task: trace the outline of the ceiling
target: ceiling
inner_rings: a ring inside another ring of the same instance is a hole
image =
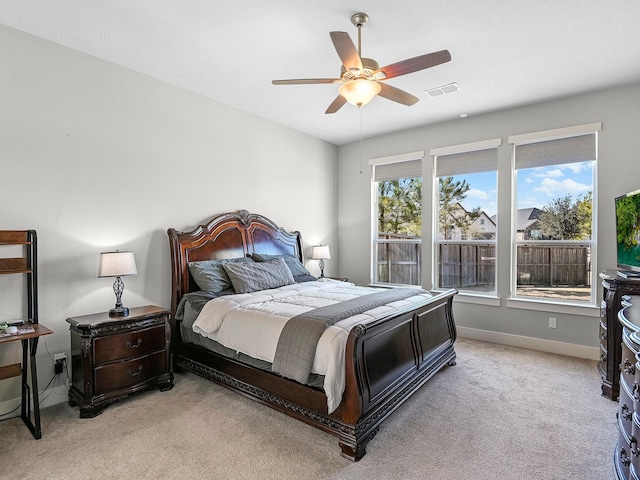
[[[640,5],[637,0],[468,0],[237,0],[228,2],[205,0],[3,0],[0,4],[0,23],[69,47],[279,123],[337,145],[388,132],[455,119],[566,96],[640,81]],[[417,104],[407,107],[379,97],[360,109],[348,104],[333,115],[323,113],[337,95],[337,85],[272,86],[272,79],[339,77],[340,61],[328,35],[330,31],[347,31],[357,45],[357,30],[350,22],[351,15],[362,10],[370,16],[362,34],[362,55],[385,65],[437,50],[448,49],[453,59],[448,63],[387,81],[391,84],[421,98]],[[455,82],[461,87],[457,92],[430,99],[423,91]]]

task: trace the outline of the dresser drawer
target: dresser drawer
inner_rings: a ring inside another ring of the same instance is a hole
[[[95,339],[94,344],[94,361],[97,366],[108,362],[142,356],[142,355],[165,348],[165,332],[163,324],[146,329],[134,330],[119,334],[100,337]]]
[[[634,412],[633,417],[632,435],[630,439],[630,448],[631,468],[636,470],[636,472],[640,471],[640,451],[639,446],[637,441],[640,437],[640,418],[637,413]]]
[[[618,414],[618,422],[621,428],[623,429],[626,436],[630,438],[632,434],[634,403],[633,392],[630,391],[626,381],[622,380],[620,384],[620,389]]]
[[[625,433],[620,424],[620,419],[618,419],[618,429],[619,433],[615,453],[615,460],[616,466],[624,476],[623,479],[628,479],[630,470],[631,459],[630,446],[630,439]]]
[[[138,384],[162,374],[166,371],[166,351],[160,351],[152,354],[126,361],[108,364],[95,368],[95,395],[100,395],[113,390],[126,388]]]
[[[633,351],[638,347],[630,341],[628,335],[623,335],[623,341],[621,347],[621,362],[619,368],[620,368],[621,378],[626,382],[630,392],[633,394],[633,389],[635,381],[636,371],[636,357],[637,351]]]

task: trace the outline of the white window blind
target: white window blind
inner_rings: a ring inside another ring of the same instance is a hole
[[[446,155],[437,156],[436,171],[436,177],[442,177],[497,170],[497,148],[477,151]]]
[[[515,169],[521,169],[590,161],[596,161],[596,134],[591,134],[559,139],[543,141],[522,145],[515,145]]]
[[[501,138],[477,142],[446,147],[434,148],[429,153],[436,158],[436,177],[441,177],[484,172],[497,170],[497,147],[501,145]]]
[[[378,182],[387,180],[391,180],[403,178],[419,177],[422,176],[422,159],[379,165],[375,167],[374,176],[374,181]]]

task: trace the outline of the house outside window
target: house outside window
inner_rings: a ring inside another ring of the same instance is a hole
[[[485,295],[496,295],[497,221],[497,148],[501,143],[500,138],[486,141],[434,149],[430,153],[434,156],[435,169],[434,230],[434,284],[436,288],[455,288],[462,292]]]
[[[382,284],[421,285],[422,267],[422,159],[425,153],[420,151],[401,155],[370,160],[369,164],[373,166],[373,191],[375,207],[372,277],[374,283]]]
[[[600,123],[509,137],[509,143],[513,143],[513,174],[514,196],[512,217],[514,221],[513,228],[511,298],[588,305],[595,305],[595,242],[592,234],[594,230],[596,188],[597,132],[600,128]]]

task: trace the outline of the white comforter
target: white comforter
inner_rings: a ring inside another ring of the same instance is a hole
[[[322,281],[306,282],[248,294],[229,295],[209,301],[203,308],[193,325],[193,331],[214,340],[231,349],[268,362],[273,362],[280,333],[288,319],[310,310],[375,292],[379,289],[326,279]],[[348,318],[328,327],[318,342],[312,373],[324,375],[324,390],[327,397],[329,414],[340,405],[345,383],[345,371],[344,362],[346,341],[350,330],[355,324],[371,322],[403,308],[423,302],[430,294],[422,293],[403,300],[391,303]]]

